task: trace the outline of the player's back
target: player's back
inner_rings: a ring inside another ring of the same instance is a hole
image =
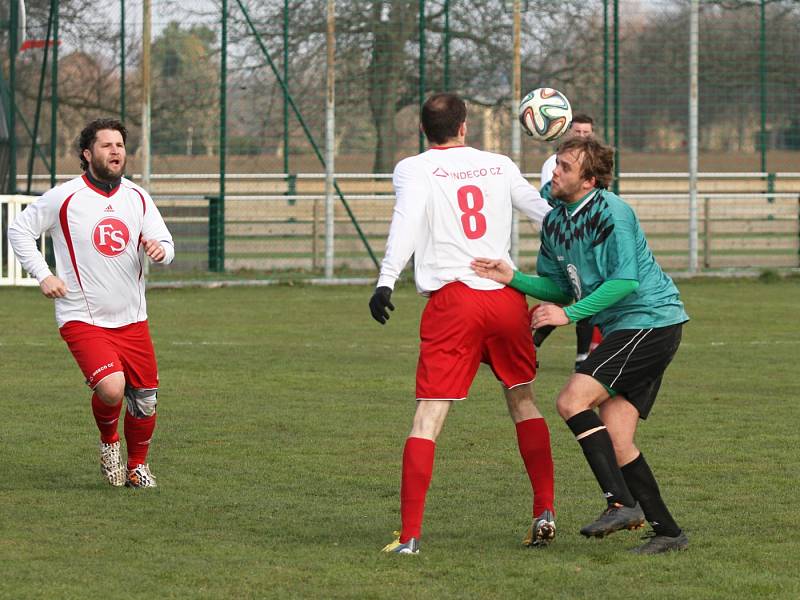
[[[418,285],[428,289],[437,289],[450,281],[461,281],[476,289],[497,289],[499,285],[477,276],[468,265],[477,256],[495,257],[510,261],[509,253],[512,216],[511,187],[511,173],[517,168],[508,157],[463,146],[443,148],[433,148],[408,160],[414,177],[425,178],[429,192],[426,207],[427,232],[417,238],[415,262]]]

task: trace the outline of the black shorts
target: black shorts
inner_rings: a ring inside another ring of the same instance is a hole
[[[680,344],[682,332],[682,324],[658,328],[620,330],[609,334],[578,368],[576,372],[591,376],[616,394],[623,396],[636,407],[641,419],[646,419],[656,398],[664,373],[674,356]]]

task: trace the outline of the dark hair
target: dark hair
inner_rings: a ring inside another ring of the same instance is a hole
[[[596,181],[595,186],[602,189],[608,189],[613,176],[614,149],[600,142],[593,136],[587,137],[571,137],[565,140],[558,148],[558,155],[566,152],[577,151],[581,156],[581,178],[587,180],[594,177]]]
[[[88,162],[83,155],[83,151],[91,148],[96,139],[98,131],[105,129],[119,131],[125,144],[127,137],[127,130],[120,120],[109,118],[100,118],[90,121],[81,132],[77,141],[77,148],[82,170],[86,171],[88,168]]]
[[[572,123],[577,123],[590,124],[594,128],[594,122],[591,117],[584,113],[575,113],[572,119]]]
[[[438,93],[429,97],[424,103],[420,113],[420,121],[423,131],[430,142],[437,144],[442,144],[453,138],[457,137],[460,126],[466,119],[466,106],[464,102],[458,95],[451,93]]]

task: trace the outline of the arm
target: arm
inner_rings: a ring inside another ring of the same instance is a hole
[[[393,176],[393,184],[396,196],[396,201],[377,286],[393,288],[402,271],[414,252],[416,243],[416,234],[424,228],[427,201],[430,191],[426,183],[426,175],[413,169],[414,163],[407,158],[396,166]]]
[[[547,302],[552,302],[560,304],[567,304],[572,301],[572,297],[565,294],[557,283],[548,277],[544,277],[525,274],[519,271],[515,271],[512,279],[509,283],[510,286],[526,294]]]
[[[532,314],[532,327],[536,329],[546,326],[561,326],[595,314],[609,307],[637,289],[640,282],[633,280],[607,280],[592,293],[575,304],[566,308],[550,304],[541,304]]]
[[[416,245],[416,234],[424,227],[426,206],[429,190],[425,183],[425,175],[414,170],[411,160],[403,160],[395,167],[393,178],[396,200],[385,252],[376,288],[369,302],[370,311],[373,318],[383,326],[389,318],[389,312],[395,308],[391,301],[392,292],[397,279],[413,253]]]
[[[175,257],[174,241],[161,215],[151,197],[145,192],[141,191],[145,202],[145,209],[142,228],[142,242],[145,253],[152,261],[164,264],[170,264]]]
[[[605,281],[593,292],[573,305],[566,308],[564,311],[570,322],[574,322],[595,314],[611,306],[629,294],[635,291],[639,286],[639,282],[635,280],[616,279]]]
[[[25,270],[40,283],[52,273],[37,245],[36,240],[56,223],[57,217],[57,211],[52,198],[46,194],[25,208],[8,228],[8,240],[17,258]]]
[[[552,209],[547,202],[539,193],[537,189],[526,180],[521,174],[518,168],[513,162],[509,160],[509,164],[510,188],[512,205],[523,213],[532,221],[537,225],[541,226],[544,216]]]
[[[482,258],[476,258],[471,263],[472,269],[480,276],[507,285],[525,293],[545,301],[564,303],[572,302],[572,297],[565,294],[555,282],[547,277],[541,277],[525,274],[512,268],[509,264],[501,260]]]

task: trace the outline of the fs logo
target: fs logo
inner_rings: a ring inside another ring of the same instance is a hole
[[[104,256],[109,257],[115,257],[121,254],[127,246],[130,240],[130,235],[127,225],[121,220],[114,217],[106,217],[97,223],[92,234],[93,245],[98,252]]]

